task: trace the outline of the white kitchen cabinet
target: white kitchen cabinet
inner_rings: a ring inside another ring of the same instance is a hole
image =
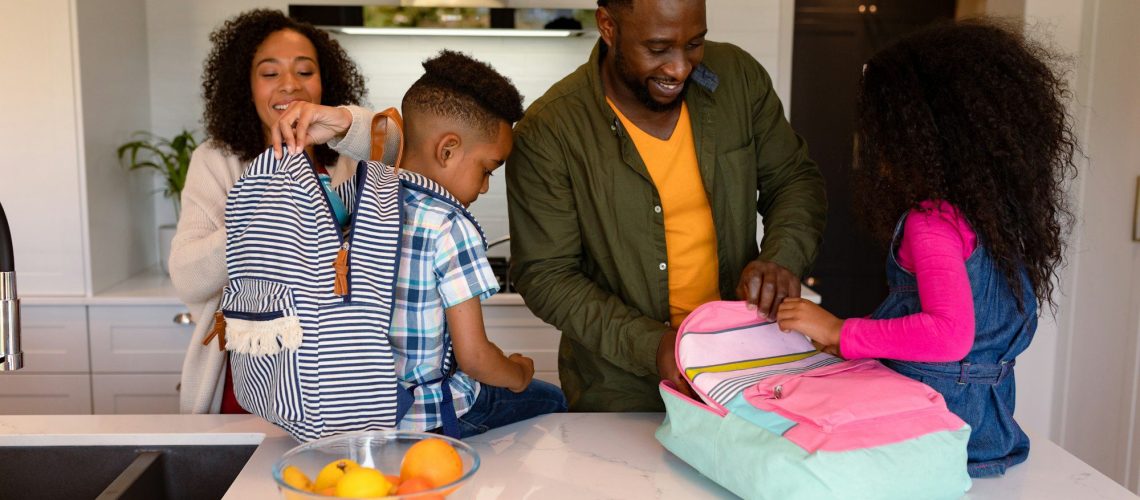
[[[43,0],[32,2],[5,2],[4,16],[0,16],[0,44],[13,49],[0,51],[0,67],[19,73],[19,77],[0,79],[0,88],[6,120],[0,127],[0,163],[5,170],[0,195],[12,232],[19,292],[23,296],[88,297],[156,264],[155,190],[150,175],[133,175],[118,164],[115,147],[129,139],[133,131],[150,129],[149,116],[145,0],[90,2],[75,0]],[[31,43],[35,50],[19,50]]]
[[[0,414],[85,414],[91,411],[90,377],[88,351],[86,306],[22,306],[21,311],[21,347],[24,353],[24,368],[16,372],[0,372]]]
[[[138,414],[142,415],[163,414],[179,414],[179,397],[178,386],[180,379],[179,373],[152,373],[150,374],[92,374],[92,391],[94,414]]]
[[[560,335],[558,330],[535,317],[525,305],[521,305],[521,298],[504,293],[499,300],[506,302],[518,302],[518,304],[485,304],[483,309],[485,328],[489,339],[508,354],[516,352],[532,358],[535,365],[535,378],[559,385],[557,369],[557,353]]]
[[[4,166],[4,180],[0,184],[0,195],[12,232],[16,265],[19,272],[19,291],[24,294],[84,294],[85,288],[82,204],[76,93],[77,85],[73,57],[73,34],[69,0],[45,0],[34,2],[6,2],[0,21],[0,42],[7,50],[0,51],[0,66],[20,76],[4,78],[0,83],[6,124],[0,127],[0,165]]]
[[[193,324],[178,324],[175,317],[186,312],[185,307],[162,305],[101,305],[89,307],[89,322],[93,409],[95,414],[156,414],[179,413],[178,386],[183,359],[193,331]]]
[[[90,306],[89,311],[90,348],[92,370],[95,374],[118,373],[180,373],[182,362],[194,328],[192,324],[176,324],[174,318],[187,310],[184,306]]]
[[[92,406],[90,386],[91,378],[89,374],[26,374],[18,372],[0,376],[0,414],[48,415],[57,414],[90,414]]]

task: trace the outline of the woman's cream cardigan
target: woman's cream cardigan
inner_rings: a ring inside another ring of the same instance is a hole
[[[183,364],[180,386],[180,412],[185,413],[219,413],[221,404],[226,357],[215,339],[207,345],[201,344],[213,327],[213,316],[218,307],[222,290],[227,283],[224,212],[228,192],[246,169],[247,163],[228,153],[211,139],[197,148],[193,153],[181,199],[182,208],[169,260],[170,277],[179,297],[189,308],[195,327]],[[354,174],[356,159],[367,159],[371,145],[370,128],[372,112],[363,108],[347,105],[353,116],[352,125],[342,140],[328,142],[341,156],[331,171],[333,185],[338,185]]]

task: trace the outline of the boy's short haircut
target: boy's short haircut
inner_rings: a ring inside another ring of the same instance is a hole
[[[523,117],[522,97],[511,81],[486,64],[459,52],[444,50],[435,57],[422,62],[425,72],[405,93],[402,103],[403,114],[408,118],[408,127],[414,127],[414,115],[421,113],[455,119],[488,137],[494,136],[498,130],[498,123],[502,120],[512,125]]]

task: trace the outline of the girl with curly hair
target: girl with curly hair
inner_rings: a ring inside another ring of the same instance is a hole
[[[208,140],[194,151],[182,196],[182,210],[170,257],[170,276],[180,298],[189,306],[197,324],[183,364],[180,407],[183,413],[245,413],[233,397],[226,356],[209,335],[213,328],[213,320],[226,281],[224,209],[228,192],[253,159],[271,145],[271,129],[284,113],[306,102],[337,106],[361,104],[364,94],[364,80],[343,49],[323,31],[289,18],[279,11],[257,9],[230,18],[209,36],[213,46],[204,64],[202,84]],[[352,176],[355,158],[368,158],[368,127],[363,124],[348,133],[354,140],[343,140],[337,149],[343,156],[323,144],[306,148],[306,152],[327,171],[322,180],[330,189]],[[338,110],[352,117],[354,124],[367,121],[370,115],[364,108],[345,106]]]
[[[1015,358],[1028,347],[1036,329],[1039,304],[1052,304],[1053,281],[1063,257],[1064,235],[1073,220],[1065,201],[1065,185],[1075,174],[1076,142],[1064,102],[1070,97],[1063,75],[1051,69],[1052,54],[1011,30],[983,21],[931,27],[900,40],[869,59],[865,67],[859,96],[857,194],[861,211],[872,230],[891,245],[887,265],[890,295],[869,318],[839,319],[809,301],[785,299],[776,317],[782,330],[803,332],[820,348],[847,358],[881,358],[886,365],[941,392],[949,408],[971,426],[967,468],[972,477],[996,475],[1028,458],[1029,439],[1013,419],[1015,397],[1014,372]]]

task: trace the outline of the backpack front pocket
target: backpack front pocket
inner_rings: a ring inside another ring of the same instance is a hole
[[[744,394],[749,403],[760,409],[777,413],[797,423],[785,436],[810,451],[821,449],[836,451],[893,443],[941,430],[958,430],[965,424],[948,411],[941,394],[926,385],[893,372],[875,360],[856,360],[839,363],[799,374],[770,377],[747,389]]]
[[[251,278],[231,279],[223,293],[221,308],[225,321],[225,343],[229,356],[234,385],[235,396],[245,409],[275,423],[302,421],[304,414],[298,374],[297,358],[303,335],[292,290],[286,284]]]

